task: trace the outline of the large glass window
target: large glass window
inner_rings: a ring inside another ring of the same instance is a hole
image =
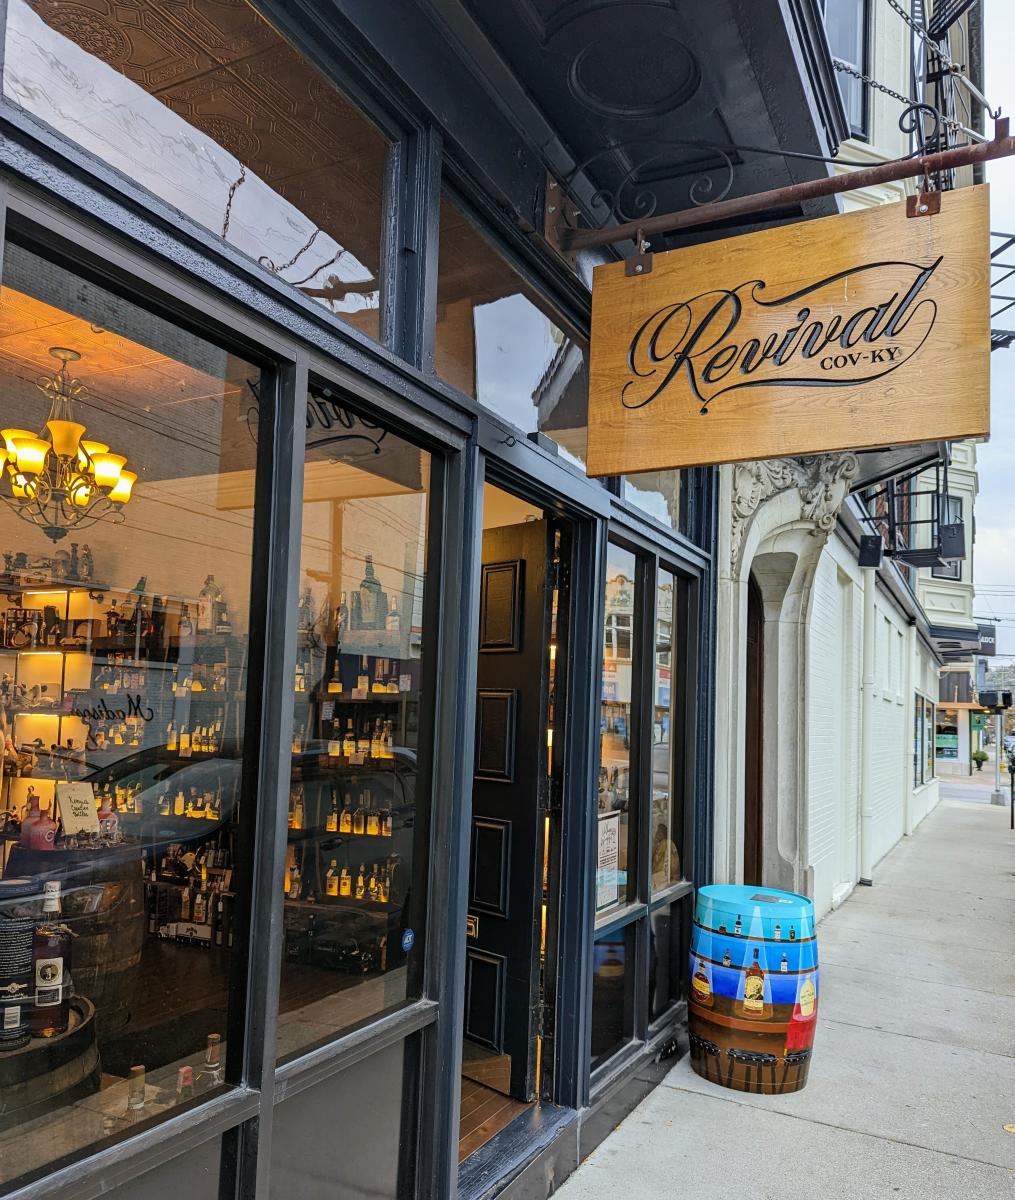
[[[593,950],[593,985],[591,1041],[591,1065],[593,1070],[632,1038],[634,1030],[634,994],[636,975],[636,955],[638,923],[632,923],[596,938]]]
[[[674,530],[680,530],[681,473],[677,470],[666,470],[622,476],[622,493],[624,498],[661,523]]]
[[[682,879],[683,797],[681,770],[683,748],[680,727],[679,648],[678,641],[682,620],[682,592],[680,584],[670,571],[660,570],[657,577],[655,660],[653,687],[651,879],[653,891],[658,891]]]
[[[373,337],[380,337],[381,233],[387,140],[318,69],[299,54],[244,0],[123,0],[114,4],[101,0],[9,0],[3,78],[4,95],[216,234],[228,240],[260,264]]]
[[[8,240],[0,296],[0,547],[0,741],[3,761],[0,846],[0,1185],[124,1135],[224,1086],[225,1041],[232,1003],[227,984],[241,906],[236,887],[241,825],[254,817],[240,802],[248,650],[255,445],[246,417],[259,383],[259,368]]]
[[[309,396],[300,569],[293,748],[285,893],[285,944],[282,974],[279,1055],[288,1056],[403,1002],[410,994],[408,963],[421,932],[413,911],[420,792],[419,747],[430,459],[427,453],[353,411],[327,389],[314,388]]]
[[[569,460],[583,467],[587,449],[587,362],[585,348],[562,329],[547,303],[481,235],[464,215],[446,198],[441,202],[436,344],[436,369],[442,378],[527,433],[537,431],[552,439]]]
[[[928,782],[935,777],[935,704],[930,700],[925,698],[923,703],[924,715],[924,752],[925,760],[924,781]]]
[[[869,34],[870,0],[824,0],[825,22],[829,45],[833,56],[857,72],[867,73]],[[869,93],[867,85],[854,75],[838,70],[837,77],[851,131],[854,136],[866,139],[868,132],[868,115]]]
[[[606,912],[633,897],[636,883],[634,875],[636,824],[631,821],[632,805],[631,776],[632,772],[634,651],[632,632],[636,627],[637,574],[638,564],[634,554],[610,543],[607,563],[604,655],[602,669],[600,720],[601,745],[598,794],[598,838],[596,896],[596,913]]]

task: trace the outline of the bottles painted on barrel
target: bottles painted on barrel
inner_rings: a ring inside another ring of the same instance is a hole
[[[708,1007],[713,1007],[713,993],[711,983],[705,969],[704,962],[699,958],[697,968],[692,978],[692,996],[693,1002],[701,1006]]]
[[[757,947],[753,951],[753,960],[746,972],[742,1005],[744,1015],[755,1018],[763,1018],[765,1014],[764,984],[765,976],[759,962],[759,951]]]

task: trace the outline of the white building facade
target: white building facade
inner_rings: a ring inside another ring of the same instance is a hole
[[[885,476],[867,486],[863,456],[848,453],[737,464],[721,469],[718,598],[715,880],[787,888],[812,896],[819,916],[840,904],[860,881],[872,882],[880,859],[933,809],[939,798],[937,707],[940,675],[958,631],[972,632],[972,516],[976,493],[975,447],[963,444],[953,447],[948,496],[936,511],[965,525],[967,560],[931,570],[886,557],[878,567],[860,566],[860,537],[885,530],[877,515]],[[853,0],[828,0],[826,11],[834,53],[905,93],[910,89],[911,31],[888,6]],[[909,137],[897,125],[902,105],[849,76],[843,98],[856,134],[843,148],[843,157],[873,163],[909,152]],[[843,211],[905,200],[908,185],[900,183],[847,194]],[[912,524],[908,528],[908,546],[930,545],[938,526]],[[868,41],[851,56],[835,44],[851,30]],[[912,519],[939,502],[914,495],[906,511]],[[905,485],[917,493],[936,475],[932,470]]]

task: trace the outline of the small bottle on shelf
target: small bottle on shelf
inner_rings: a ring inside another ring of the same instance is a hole
[[[124,1116],[125,1121],[129,1124],[136,1124],[146,1119],[145,1107],[146,1101],[146,1074],[144,1065],[133,1065],[129,1070],[126,1110]]]
[[[191,735],[187,726],[183,725],[180,730],[178,742],[179,756],[188,758],[192,756],[192,742]]]
[[[339,832],[339,814],[337,798],[333,790],[331,797],[330,808],[325,821],[325,832]]]
[[[191,918],[191,892],[189,882],[183,889],[180,899],[180,917],[181,921],[189,921]]]
[[[178,1068],[175,1095],[175,1104],[187,1103],[194,1098],[194,1089],[193,1068],[189,1065],[185,1065]]]
[[[290,872],[290,877],[288,893],[288,898],[295,901],[300,899],[302,894],[302,875],[298,864],[294,861],[293,865]]]
[[[357,691],[363,696],[369,695],[370,691],[370,679],[369,660],[367,655],[361,656],[360,670],[357,679]]]
[[[343,867],[340,874],[339,881],[339,897],[350,897],[352,889],[352,882],[350,873],[346,867]]]
[[[352,805],[352,801],[350,793],[346,791],[339,821],[339,832],[351,834],[353,831],[353,823],[354,817]]]
[[[337,897],[339,893],[339,874],[337,866],[337,860],[333,858],[326,873],[325,882],[325,892],[328,897]]]
[[[378,898],[379,885],[376,864],[372,864],[370,871],[367,887],[368,898],[372,901],[376,902]]]
[[[393,835],[393,817],[392,810],[388,805],[381,809],[380,818],[380,830],[381,836],[389,838]]]
[[[365,834],[366,816],[362,795],[360,801],[353,813],[352,824],[352,831],[354,835],[361,835]]]
[[[343,692],[340,668],[340,657],[336,653],[331,676],[327,684],[327,692],[331,695],[339,695]]]
[[[186,799],[182,787],[179,787],[173,802],[172,815],[178,817],[184,816],[186,811]]]
[[[195,1082],[197,1092],[207,1092],[221,1085],[223,1081],[223,1069],[221,1061],[221,1035],[217,1033],[208,1033],[204,1060],[198,1070]]]
[[[383,756],[382,723],[380,718],[376,718],[370,737],[370,757],[375,760],[380,760]]]
[[[340,758],[342,754],[342,745],[340,721],[337,717],[332,720],[330,735],[327,742],[327,753],[330,758]]]
[[[364,899],[366,890],[365,873],[365,864],[360,864],[356,880],[354,897],[358,900]]]
[[[370,755],[370,739],[369,728],[361,727],[356,736],[356,751],[358,755],[362,756],[364,760]]]
[[[365,833],[369,836],[380,836],[380,823],[379,814],[373,803],[372,793],[367,788],[364,793],[365,821]]]

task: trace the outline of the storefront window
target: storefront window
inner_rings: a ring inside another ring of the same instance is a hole
[[[442,378],[525,432],[541,432],[556,443],[563,457],[584,467],[587,443],[587,358],[585,349],[559,326],[545,300],[499,255],[460,211],[446,198],[441,203],[436,345],[436,369]]]
[[[679,754],[682,749],[677,720],[678,662],[677,632],[680,624],[680,587],[672,573],[661,570],[657,576],[652,767],[652,816],[651,871],[653,892],[680,881],[682,877],[681,853],[682,841],[682,793],[678,768]]]
[[[936,710],[935,741],[935,757],[940,760],[957,761],[959,757],[958,709],[941,707]]]
[[[919,786],[923,781],[926,760],[924,750],[923,740],[925,727],[924,722],[924,699],[918,692],[915,696],[914,709],[913,775],[913,786]]]
[[[935,777],[935,750],[934,745],[935,707],[932,701],[924,699],[924,744],[925,766],[925,781],[929,781]]]
[[[622,493],[624,498],[661,523],[674,530],[680,530],[680,508],[681,474],[676,470],[668,470],[622,476]]]
[[[591,1043],[591,1065],[593,1070],[630,1040],[633,1035],[634,992],[636,955],[636,939],[639,923],[633,923],[595,939],[593,950],[593,987]]]
[[[598,839],[596,893],[596,912],[606,912],[633,897],[636,883],[634,876],[636,824],[631,818],[632,804],[631,779],[633,732],[632,682],[634,675],[633,631],[636,625],[637,597],[637,558],[631,553],[610,543],[607,563],[605,633],[600,716],[601,738],[598,796]]]
[[[0,1183],[7,1184],[117,1138],[221,1089],[232,1003],[227,986],[239,911],[234,872],[244,824],[255,816],[240,800],[248,649],[255,445],[245,420],[259,368],[8,240],[4,253],[0,345],[0,535],[0,735],[3,765],[0,840]]]
[[[420,789],[418,768],[430,455],[346,407],[342,398],[322,388],[309,394],[300,569],[301,573],[287,860],[285,876],[285,940],[280,1006],[279,1056],[287,1057],[399,1004],[409,996],[408,961],[421,931],[412,913]]]
[[[64,0],[8,0],[3,89],[8,98],[233,245],[302,292],[375,338],[380,336],[381,230],[388,141],[321,72],[292,48],[245,0],[190,0],[186,5],[159,0],[69,3]]]
[[[686,998],[686,972],[689,931],[684,924],[689,921],[690,899],[686,899],[654,910],[650,918],[649,1020],[656,1021],[663,1017],[678,1001]]]

